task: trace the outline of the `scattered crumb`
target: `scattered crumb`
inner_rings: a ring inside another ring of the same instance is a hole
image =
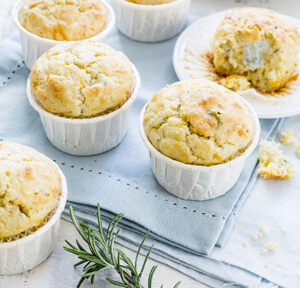
[[[286,227],[284,225],[281,227],[281,231],[284,233],[288,232],[286,231]]]
[[[276,266],[282,266],[282,264],[279,260],[277,263],[276,261]]]
[[[229,89],[233,90],[234,91],[242,91],[250,89],[251,85],[251,84],[247,79],[245,76],[235,75],[236,74],[229,76],[220,80],[222,85]]]
[[[263,255],[267,253],[269,251],[265,248],[261,249],[261,254],[263,254]]]
[[[243,244],[244,247],[247,247],[248,246],[248,242],[246,241],[244,241]]]
[[[257,233],[252,233],[251,236],[252,240],[257,240],[258,238],[258,237]]]
[[[270,251],[273,252],[275,251],[277,244],[278,243],[273,242],[269,242],[269,243],[265,245],[263,249],[261,249],[261,254],[263,254],[263,255]]]
[[[263,238],[262,237],[264,236],[263,233],[259,233],[259,237]]]
[[[286,130],[285,131],[281,133],[280,140],[282,144],[287,145],[292,145],[296,143],[297,143],[297,138],[295,136],[293,131],[288,129]]]
[[[300,146],[296,148],[296,152],[298,157],[300,158]]]
[[[270,242],[266,245],[265,246],[268,251],[275,251],[276,248],[278,244],[274,242]]]
[[[267,265],[264,266],[267,267]]]
[[[295,175],[293,166],[287,159],[279,148],[277,143],[268,141],[263,139],[260,143],[259,158],[259,168],[258,173],[265,179],[287,179],[291,178]]]
[[[297,274],[297,277],[300,278],[300,274]]]
[[[260,229],[262,232],[264,236],[268,236],[269,234],[269,229],[265,224],[261,224]]]
[[[225,262],[223,259],[222,263],[224,264]]]

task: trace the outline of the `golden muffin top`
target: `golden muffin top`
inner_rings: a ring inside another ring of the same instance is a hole
[[[176,0],[126,0],[126,1],[137,4],[144,5],[159,5],[169,3],[174,1]]]
[[[72,41],[81,40],[93,37],[101,32],[106,25],[107,17],[103,6],[100,0],[25,0],[24,3],[19,12],[19,20],[21,25],[30,32],[40,37],[54,40],[63,41],[63,40]]]
[[[0,142],[0,238],[12,236],[39,225],[56,205],[58,197],[60,193],[60,180],[58,172],[51,161],[47,157],[31,148],[16,143],[8,142]]]
[[[46,111],[63,116],[77,118],[86,118],[108,113],[124,104],[130,96],[134,85],[134,78],[130,61],[122,52],[117,51],[106,45],[99,43],[83,41],[81,42],[66,42],[52,48],[38,59],[33,67],[29,77],[31,82],[31,92]]]
[[[146,135],[154,147],[162,153],[171,158],[184,163],[202,165],[208,166],[218,164],[230,160],[242,152],[248,147],[252,140],[254,135],[254,122],[248,110],[238,95],[223,87],[210,81],[201,79],[192,79],[178,82],[166,87],[155,94],[147,106],[144,116],[144,127]]]
[[[221,76],[237,75],[244,76],[251,82],[253,86],[264,92],[272,92],[282,87],[289,81],[297,61],[300,43],[300,38],[297,27],[287,18],[273,11],[260,8],[248,8],[243,7],[236,8],[229,12],[217,28],[213,43],[214,57],[214,62],[216,70]],[[237,82],[243,78],[236,78]]]

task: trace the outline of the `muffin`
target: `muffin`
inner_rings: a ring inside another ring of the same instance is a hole
[[[107,21],[105,10],[100,0],[73,0],[69,1],[61,0],[25,0],[24,3],[19,12],[19,20],[21,25],[28,31],[40,37],[60,41],[72,41],[81,40],[93,37],[103,30]]]
[[[157,5],[169,3],[175,1],[173,0],[126,0],[126,1],[137,4],[144,5]]]
[[[81,41],[83,42],[68,42],[55,46],[39,58],[33,67],[29,77],[31,84],[31,92],[44,109],[51,113],[65,117],[80,118],[88,118],[106,114],[120,107],[127,101],[131,94],[134,83],[134,78],[130,61],[122,52],[119,52],[106,45],[98,43]]]
[[[236,8],[230,11],[218,27],[213,42],[214,65],[217,73],[223,76],[244,76],[250,81],[253,86],[263,92],[272,92],[284,86],[289,80],[294,69],[298,56],[300,41],[299,33],[296,26],[289,20],[273,11],[259,8]]]
[[[188,164],[193,164],[207,166],[219,164],[230,160],[239,155],[248,147],[252,140],[254,135],[254,123],[249,112],[240,97],[233,92],[219,85],[207,80],[196,79],[178,82],[166,87],[154,95],[148,104],[144,114],[144,127],[145,133],[153,146],[164,155],[178,161]]]
[[[39,153],[33,149],[19,144],[8,142],[1,142],[0,145],[0,238],[12,236],[37,226],[43,221],[50,211],[55,208],[60,191],[60,180],[58,172],[50,160],[45,156]]]

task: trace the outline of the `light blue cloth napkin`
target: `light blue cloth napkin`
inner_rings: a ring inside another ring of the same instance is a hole
[[[248,159],[238,182],[227,194],[216,199],[202,202],[185,201],[168,194],[156,181],[152,173],[148,152],[141,140],[138,131],[138,120],[141,109],[157,90],[178,80],[172,65],[172,53],[176,38],[161,43],[149,44],[131,41],[122,35],[115,29],[108,39],[107,43],[118,50],[122,50],[136,66],[142,77],[142,88],[139,97],[133,106],[128,132],[122,143],[114,149],[101,155],[88,157],[75,157],[59,151],[48,142],[38,114],[29,104],[25,94],[26,82],[29,72],[22,59],[18,34],[0,44],[0,139],[18,142],[32,147],[45,154],[57,162],[67,178],[69,190],[68,205],[74,205],[79,216],[91,223],[95,222],[95,205],[100,201],[104,218],[109,219],[122,211],[126,215],[120,226],[124,227],[120,241],[127,246],[135,246],[147,230],[151,229],[151,238],[157,241],[155,253],[157,259],[171,264],[182,263],[182,272],[199,275],[194,277],[203,282],[202,275],[207,274],[222,281],[230,282],[232,278],[218,275],[214,261],[208,265],[205,257],[197,257],[197,255],[209,255],[215,246],[223,246],[235,220],[235,214],[247,196],[256,178],[254,171],[257,161],[257,150]],[[281,120],[265,120],[261,122],[263,139],[270,137],[280,124]],[[261,278],[236,268],[236,273],[243,275],[247,283],[259,283]],[[68,209],[63,216],[68,218]],[[194,263],[185,259],[193,259]]]

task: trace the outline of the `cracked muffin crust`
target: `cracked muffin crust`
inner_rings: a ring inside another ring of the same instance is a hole
[[[8,142],[0,142],[0,238],[12,236],[39,225],[56,205],[58,197],[60,193],[60,182],[59,175],[56,169],[48,158],[33,149],[16,143]]]
[[[106,24],[107,18],[104,8],[100,0],[26,0],[20,10],[19,15],[20,24],[28,31],[40,37],[60,41],[75,41],[90,38],[100,33],[104,28]]]
[[[169,3],[175,1],[173,0],[126,0],[126,1],[137,4],[144,5],[157,5]]]
[[[79,118],[87,118],[109,113],[123,105],[130,97],[134,83],[134,78],[130,61],[122,52],[117,51],[106,45],[100,43],[81,41],[83,42],[68,42],[55,46],[39,58],[33,67],[29,77],[31,82],[31,91],[38,101],[48,112],[66,117]]]
[[[264,92],[272,92],[284,86],[290,79],[297,61],[300,43],[300,38],[297,27],[288,19],[271,10],[256,8],[250,8],[243,7],[236,8],[229,12],[217,29],[215,34],[213,43],[214,63],[217,73],[223,76],[229,76],[236,77],[236,81],[243,80],[237,76],[244,76],[251,82],[253,86]]]
[[[249,112],[238,95],[223,87],[210,81],[202,79],[192,79],[178,82],[164,88],[153,96],[145,111],[144,118],[144,127],[146,135],[154,147],[163,154],[175,160],[188,164],[195,164],[208,166],[218,164],[232,159],[244,151],[251,144],[254,134],[254,122]]]

